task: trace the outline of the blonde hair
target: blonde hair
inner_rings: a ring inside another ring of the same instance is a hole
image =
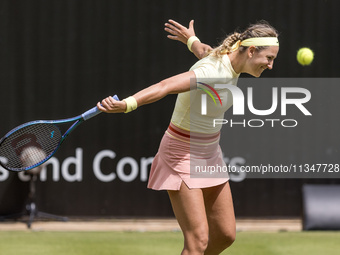
[[[260,37],[278,37],[278,33],[275,28],[272,27],[268,22],[264,21],[261,21],[255,24],[251,24],[244,32],[240,33],[239,32],[235,32],[227,36],[221,44],[210,52],[210,55],[219,57],[232,51],[231,49],[234,44],[238,41],[242,41],[249,38]],[[245,46],[240,46],[238,51],[242,52],[247,48],[249,47]],[[267,46],[256,46],[257,50],[264,50],[262,49],[269,47]]]

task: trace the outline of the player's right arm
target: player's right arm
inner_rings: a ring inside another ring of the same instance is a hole
[[[138,107],[155,102],[161,99],[170,94],[176,94],[188,91],[190,90],[193,83],[192,80],[196,78],[194,71],[189,71],[182,73],[163,80],[142,90],[138,92],[132,96],[134,99]],[[127,109],[127,103],[123,101],[117,101],[110,96],[97,103],[98,109],[104,112],[109,113],[116,113],[125,112]]]
[[[195,36],[194,25],[194,20],[191,20],[188,28],[175,21],[170,19],[169,23],[165,23],[165,29],[169,34],[167,37],[170,39],[179,41],[187,45],[187,41],[191,36]],[[211,46],[208,45],[200,42],[201,41],[194,41],[191,47],[191,49],[195,56],[199,59],[201,59],[208,55],[211,50],[212,50]]]

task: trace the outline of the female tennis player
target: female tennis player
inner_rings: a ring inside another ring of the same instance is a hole
[[[220,98],[222,104],[207,103],[207,114],[201,114],[201,97],[204,90],[198,88],[203,84],[207,88],[212,87],[216,84],[228,82],[236,85],[237,79],[241,73],[247,73],[258,78],[264,70],[273,68],[273,64],[279,50],[278,35],[274,28],[264,21],[250,26],[243,32],[230,34],[219,46],[213,49],[208,45],[202,43],[195,35],[192,20],[187,28],[172,20],[165,24],[165,30],[170,33],[168,38],[186,43],[188,47],[200,60],[188,71],[169,78],[152,85],[121,101],[116,101],[111,97],[107,97],[96,105],[100,110],[107,113],[129,112],[143,105],[157,101],[169,94],[178,94],[170,124],[163,137],[157,154],[154,159],[149,177],[148,188],[159,190],[167,190],[171,201],[174,213],[183,232],[184,238],[184,247],[181,254],[219,254],[234,242],[236,234],[236,226],[233,205],[228,176],[223,175],[216,178],[210,178],[205,175],[193,178],[190,174],[190,166],[197,163],[203,166],[225,166],[219,144],[221,126],[213,126],[211,121],[215,118],[223,119],[224,113],[232,104],[232,99],[226,89],[217,89],[216,101]]]

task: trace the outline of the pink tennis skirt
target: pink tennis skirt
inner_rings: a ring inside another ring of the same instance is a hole
[[[229,180],[228,172],[226,171],[226,167],[219,144],[220,137],[220,133],[210,134],[199,134],[183,130],[170,123],[169,127],[166,131],[162,139],[158,152],[153,160],[148,183],[148,188],[156,190],[179,190],[183,181],[189,189],[198,188],[205,188],[219,185],[224,183]]]

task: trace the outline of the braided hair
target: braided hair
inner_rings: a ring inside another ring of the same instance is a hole
[[[219,57],[225,54],[232,52],[232,47],[238,40],[242,41],[249,38],[260,37],[278,37],[278,33],[275,28],[272,27],[268,22],[264,21],[259,22],[255,24],[251,24],[243,33],[236,32],[229,34],[219,46],[213,49],[210,53],[210,55],[214,56]],[[238,50],[242,53],[249,46],[240,46]],[[256,47],[259,51],[269,46],[257,46],[258,47]]]

